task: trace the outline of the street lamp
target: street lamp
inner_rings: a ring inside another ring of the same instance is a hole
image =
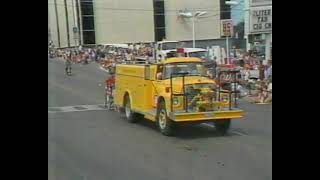
[[[196,11],[195,16],[196,17],[200,17],[208,13],[205,11]]]
[[[227,35],[226,40],[226,44],[227,48],[226,46],[227,56],[227,60],[229,63],[229,39]],[[238,2],[236,1],[225,1],[225,4],[230,6],[234,5],[238,5]]]
[[[208,13],[205,11],[196,11],[195,13],[189,12],[180,12],[179,15],[180,16],[188,18],[192,18],[192,25],[193,41],[193,48],[195,48],[195,19],[201,17],[206,14]]]
[[[236,1],[226,1],[225,4],[228,5],[237,5],[239,3]]]

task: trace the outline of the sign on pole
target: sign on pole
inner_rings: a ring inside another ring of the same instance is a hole
[[[221,20],[221,37],[229,37],[233,35],[233,23],[231,19],[224,19],[226,20]]]
[[[262,6],[260,7],[251,7],[250,12],[250,33],[271,33],[272,31],[272,6]]]
[[[73,33],[78,33],[78,28],[77,27],[73,27]]]

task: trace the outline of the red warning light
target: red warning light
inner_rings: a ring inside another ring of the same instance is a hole
[[[184,48],[177,48],[177,52],[180,53],[184,53]]]

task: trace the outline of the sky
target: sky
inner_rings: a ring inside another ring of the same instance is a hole
[[[246,0],[233,0],[236,1],[240,4],[235,5],[230,8],[232,8],[231,11],[231,17],[235,25],[243,20],[244,20],[244,1]]]

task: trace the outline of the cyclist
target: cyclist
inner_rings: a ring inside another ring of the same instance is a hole
[[[71,63],[72,65],[71,60],[71,53],[69,53],[65,62],[65,72],[67,75],[71,75]]]

